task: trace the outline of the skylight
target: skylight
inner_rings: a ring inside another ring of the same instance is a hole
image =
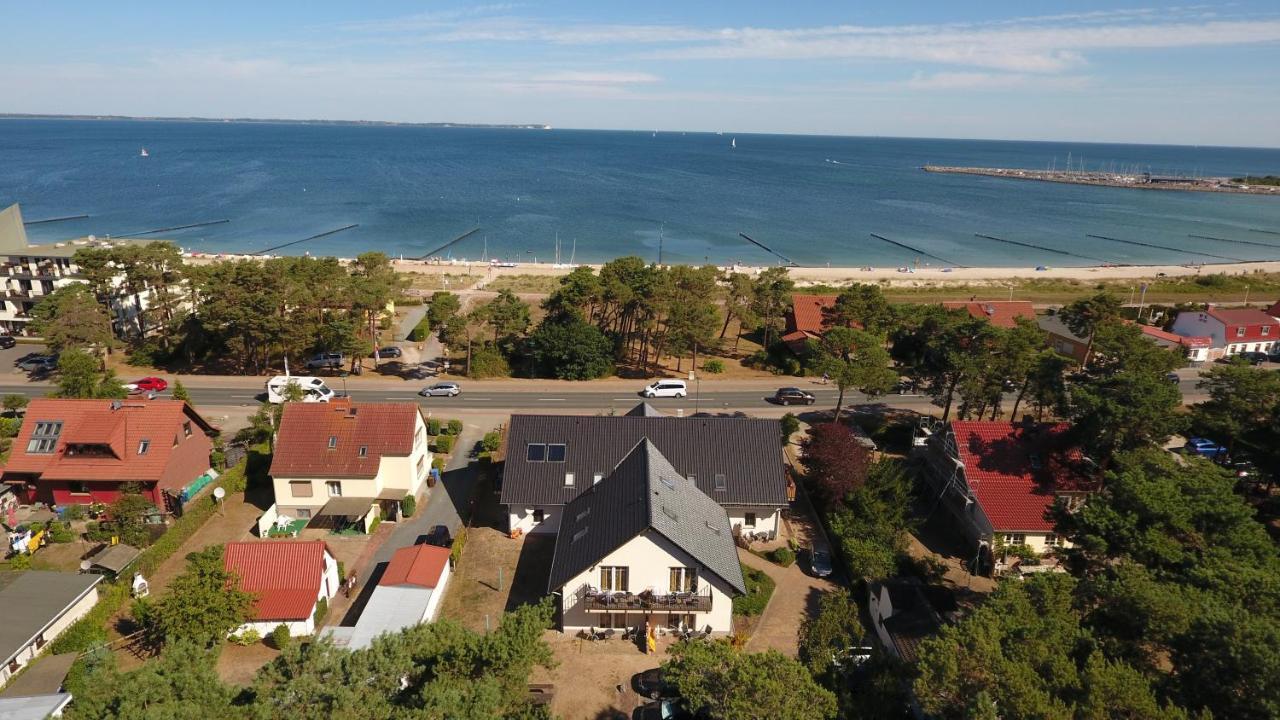
[[[567,448],[565,444],[547,444],[547,462],[564,462],[566,457],[566,452]]]
[[[678,514],[673,510],[669,508],[664,504],[661,508],[662,513],[666,516],[673,521],[678,522],[679,518]]]

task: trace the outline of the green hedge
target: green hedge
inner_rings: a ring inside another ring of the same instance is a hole
[[[453,564],[456,564],[460,558],[468,536],[468,527],[461,527],[453,541],[450,552],[450,559]]]
[[[458,419],[450,419],[447,424],[448,434],[456,436],[462,432],[464,425],[462,421]]]
[[[425,315],[415,326],[410,332],[407,337],[410,342],[421,342],[426,339],[430,331],[429,318]]]
[[[742,565],[742,570],[746,586],[747,594],[732,599],[733,613],[737,615],[755,616],[760,614],[764,611],[775,588],[775,581],[762,571]]]
[[[406,495],[401,504],[401,511],[404,517],[407,518],[412,517],[416,511],[416,498],[412,495]]]
[[[435,452],[446,454],[452,451],[454,439],[452,436],[445,435],[441,435],[436,438],[434,445]]]
[[[783,567],[790,567],[796,561],[796,555],[789,547],[780,547],[768,552],[766,556],[770,561]]]

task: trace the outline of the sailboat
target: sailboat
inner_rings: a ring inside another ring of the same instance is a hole
[[[149,157],[149,153],[145,147],[142,147],[140,151],[140,157]]]
[[[736,149],[736,137],[731,139],[731,149]]]

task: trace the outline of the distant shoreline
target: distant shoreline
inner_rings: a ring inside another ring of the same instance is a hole
[[[1198,192],[1280,196],[1280,186],[1263,184],[1246,184],[1237,182],[1226,176],[1220,177],[1189,178],[1175,177],[1163,178],[1146,173],[1122,173],[1076,170],[1061,171],[1011,168],[965,167],[926,165],[920,169],[930,173],[968,175],[1067,184],[1165,191]]]
[[[493,129],[517,129],[550,130],[551,126],[539,123],[519,124],[456,123],[446,122],[405,122],[366,120],[281,119],[263,118],[220,118],[198,117],[101,115],[33,114],[10,113],[0,113],[0,120],[68,120],[113,121],[178,122],[203,123],[278,124],[337,126],[411,127],[434,128]]]

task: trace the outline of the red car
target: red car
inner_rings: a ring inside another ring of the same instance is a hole
[[[135,393],[161,392],[167,389],[167,381],[162,378],[156,377],[146,377],[126,386],[130,392]]]

